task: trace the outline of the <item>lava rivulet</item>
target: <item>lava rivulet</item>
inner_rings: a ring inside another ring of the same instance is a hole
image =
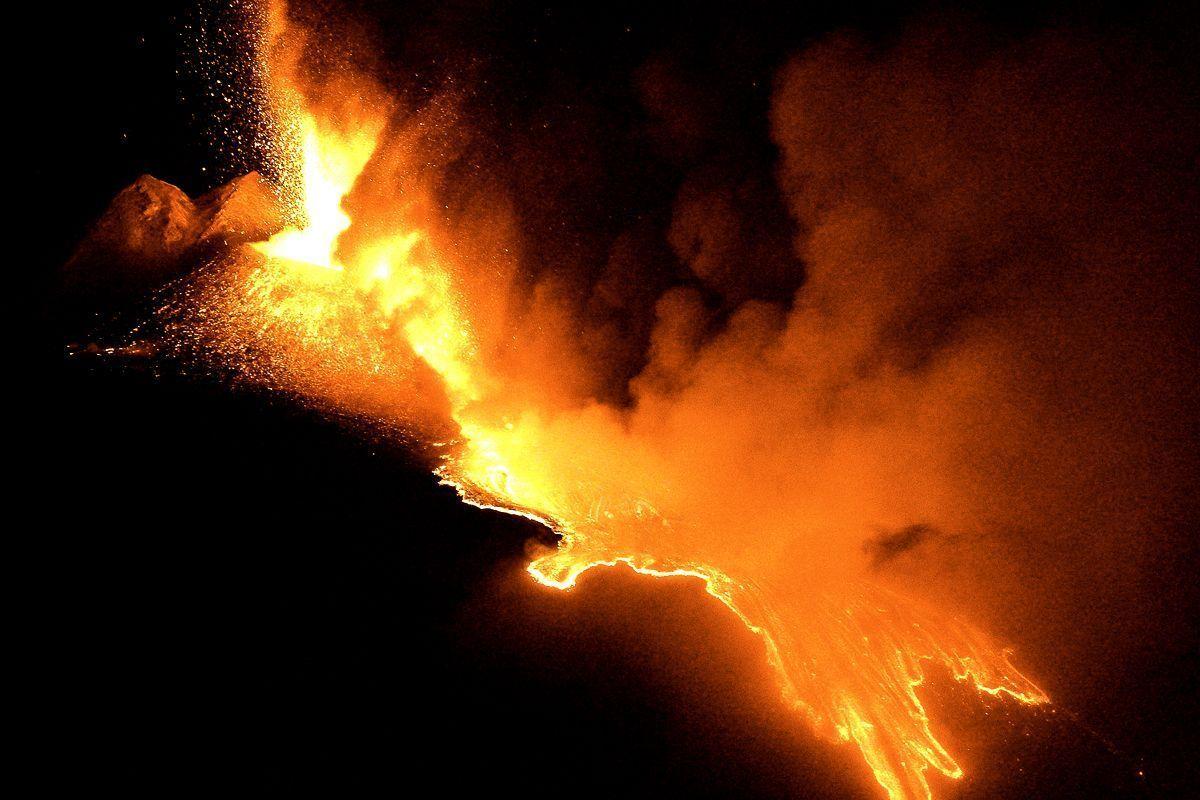
[[[504,299],[516,249],[495,220],[451,221],[431,199],[439,168],[421,149],[432,125],[418,111],[403,114],[367,76],[311,79],[297,61],[303,33],[273,6],[259,35],[260,69],[277,142],[273,150],[284,197],[295,205],[294,226],[232,255],[218,279],[201,286],[186,302],[206,311],[190,317],[189,332],[241,373],[322,403],[394,418],[419,430],[425,414],[449,415],[458,438],[445,445],[438,474],[469,502],[541,519],[561,535],[560,546],[533,559],[528,572],[544,585],[566,590],[589,568],[623,562],[644,575],[692,575],[760,637],[786,701],[823,736],[856,743],[879,783],[893,799],[930,797],[927,769],[957,778],[963,771],[933,732],[916,689],[930,668],[942,669],[985,692],[1029,704],[1046,703],[1045,693],[1013,667],[1004,648],[971,625],[870,581],[860,536],[863,519],[901,525],[937,506],[947,494],[935,481],[915,493],[888,478],[925,454],[925,439],[906,440],[869,415],[818,440],[807,425],[764,440],[744,423],[757,403],[773,404],[773,414],[808,419],[810,402],[786,333],[798,325],[752,303],[735,314],[719,339],[690,365],[711,378],[678,404],[653,372],[672,359],[670,342],[661,336],[626,408],[584,398],[560,403],[553,373],[512,369],[512,312]],[[694,302],[674,292],[658,302],[661,329],[691,325]],[[721,359],[722,350],[755,353],[754,359]],[[914,406],[911,425],[936,427]],[[413,386],[434,387],[423,400]]]

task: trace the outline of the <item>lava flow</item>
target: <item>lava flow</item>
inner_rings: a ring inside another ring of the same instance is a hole
[[[506,206],[484,190],[453,209],[435,200],[455,154],[456,100],[446,95],[418,109],[403,108],[369,77],[341,70],[316,76],[301,60],[306,32],[275,5],[262,13],[257,39],[258,73],[273,134],[274,169],[295,223],[272,238],[233,252],[220,274],[188,293],[185,333],[212,357],[247,377],[322,404],[390,419],[419,432],[438,414],[452,419],[453,440],[442,444],[438,474],[468,502],[538,519],[562,535],[558,547],[533,559],[528,573],[545,586],[568,590],[587,569],[622,562],[646,576],[693,576],[761,638],[786,702],[824,736],[856,743],[878,782],[892,799],[930,797],[927,769],[957,779],[963,771],[934,733],[916,690],[930,668],[943,669],[982,692],[1029,704],[1047,703],[1046,695],[1010,663],[1006,649],[956,616],[903,597],[871,579],[863,532],[929,518],[953,495],[940,477],[905,478],[912,463],[948,462],[936,436],[939,423],[915,390],[907,400],[877,386],[860,390],[852,413],[833,419],[810,386],[836,382],[833,350],[809,347],[822,324],[812,311],[822,301],[799,302],[789,311],[748,302],[701,348],[702,308],[686,291],[670,291],[660,299],[647,367],[629,386],[630,404],[616,405],[560,390],[560,379],[580,363],[554,333],[571,330],[545,295],[524,299],[511,290],[519,271],[519,241]],[[753,422],[765,408],[779,425],[765,436]],[[961,379],[987,384],[987,371],[967,371]]]

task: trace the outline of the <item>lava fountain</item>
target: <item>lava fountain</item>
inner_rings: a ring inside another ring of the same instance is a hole
[[[503,221],[477,208],[452,219],[432,198],[443,175],[429,138],[456,125],[452,99],[432,109],[404,110],[364,74],[311,77],[300,62],[306,33],[274,4],[255,22],[258,69],[272,130],[274,167],[294,224],[270,238],[230,254],[221,269],[163,309],[185,321],[176,327],[210,356],[244,376],[319,403],[390,418],[418,431],[429,414],[452,419],[453,441],[443,442],[437,474],[469,503],[539,519],[561,535],[559,546],[532,559],[527,572],[544,586],[567,591],[589,568],[622,563],[648,576],[692,576],[760,638],[787,705],[824,737],[855,743],[889,798],[929,798],[928,769],[956,779],[963,771],[934,733],[917,691],[929,669],[942,670],[986,693],[1029,705],[1048,702],[1045,693],[1014,667],[1005,648],[970,624],[872,581],[858,533],[862,518],[904,522],[941,500],[936,487],[917,498],[888,482],[888,461],[919,458],[869,421],[823,440],[803,425],[764,441],[743,422],[759,402],[781,404],[801,417],[808,399],[787,337],[763,307],[744,307],[693,366],[713,379],[683,403],[652,374],[671,359],[670,339],[660,331],[688,326],[690,300],[675,292],[659,301],[660,328],[648,368],[632,385],[633,406],[617,407],[587,398],[562,402],[552,372],[515,368],[525,354],[514,352],[516,315],[506,292],[518,256]],[[751,351],[755,359],[721,357]]]

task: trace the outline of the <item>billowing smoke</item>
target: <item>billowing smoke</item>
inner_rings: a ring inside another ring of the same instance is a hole
[[[683,516],[705,531],[705,548],[753,560],[764,580],[802,586],[864,573],[958,610],[1022,649],[1025,664],[1057,695],[1117,729],[1132,716],[1142,672],[1128,667],[1146,647],[1182,652],[1193,635],[1186,576],[1194,555],[1194,343],[1197,180],[1195,95],[1136,38],[1057,29],[1011,40],[970,24],[918,24],[885,46],[851,34],[834,34],[800,52],[777,74],[770,97],[770,134],[779,154],[775,175],[704,156],[705,108],[655,62],[638,74],[655,147],[669,141],[687,166],[658,239],[637,226],[619,234],[600,280],[576,286],[583,271],[568,257],[547,267],[527,305],[517,304],[514,342],[503,360],[553,421],[545,451],[554,470],[586,460],[577,441],[626,441],[588,467],[612,471],[617,458],[634,491],[651,485],[667,516]],[[667,277],[647,265],[660,263],[663,238],[686,271]]]
[[[851,34],[834,34],[800,52],[777,74],[770,101],[770,133],[780,155],[774,186],[712,158],[686,170],[658,239],[636,226],[620,233],[597,281],[566,252],[508,306],[501,370],[537,389],[528,396],[564,429],[602,416],[653,458],[667,495],[721,539],[743,540],[782,565],[835,563],[876,571],[983,616],[993,629],[1073,642],[1061,627],[1096,605],[1110,609],[1101,638],[1143,642],[1180,622],[1145,590],[1156,563],[1184,536],[1191,470],[1194,279],[1186,266],[1196,253],[1195,116],[1188,94],[1137,40],[1059,29],[1012,40],[968,24],[925,23],[883,46]],[[678,145],[677,158],[694,160],[706,135],[704,106],[656,60],[636,73],[654,139]],[[659,263],[663,239],[686,269],[671,280],[637,262]],[[645,329],[645,349],[630,350]]]

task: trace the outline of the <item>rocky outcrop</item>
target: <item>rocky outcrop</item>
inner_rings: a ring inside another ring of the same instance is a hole
[[[230,245],[263,240],[285,227],[281,204],[273,188],[256,172],[251,172],[209,192],[196,201],[197,219],[197,243],[203,245],[214,243]]]
[[[195,201],[179,188],[146,174],[118,193],[75,250],[63,269],[63,282],[66,290],[107,290],[138,289],[164,281],[192,265],[199,256],[214,249],[267,238],[284,226],[281,206],[271,186],[254,171],[209,192]]]

